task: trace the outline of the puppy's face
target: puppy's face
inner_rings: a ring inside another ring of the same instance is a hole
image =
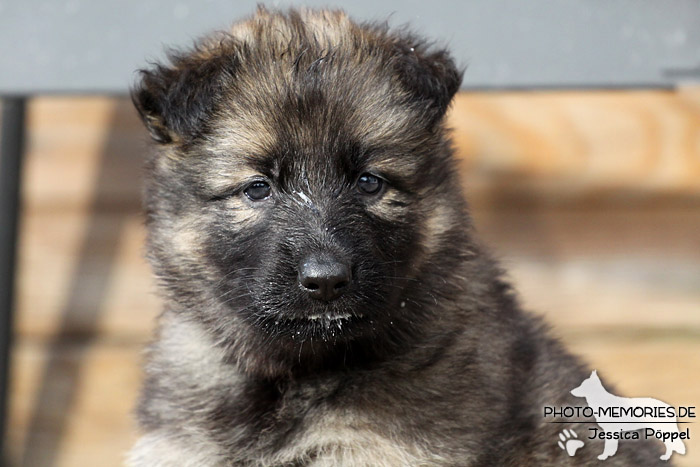
[[[391,170],[389,148],[367,147],[346,129],[337,128],[330,134],[317,138],[315,124],[292,122],[293,128],[275,128],[268,136],[275,144],[253,153],[250,149],[227,145],[225,153],[207,157],[213,164],[200,175],[208,206],[203,251],[219,278],[214,293],[224,299],[230,309],[266,332],[297,338],[340,336],[355,333],[385,317],[387,310],[397,305],[420,249],[418,234],[413,226],[419,223],[417,173]],[[311,108],[310,112],[323,112],[322,108]]]
[[[461,77],[445,53],[428,51],[415,38],[394,36],[381,28],[354,25],[341,13],[271,14],[261,11],[253,20],[234,27],[234,35],[202,43],[196,51],[172,57],[173,64],[146,71],[133,99],[160,149],[150,162],[151,180],[147,190],[150,257],[173,302],[197,315],[223,339],[232,338],[243,326],[268,342],[346,342],[410,320],[407,310],[420,299],[414,292],[421,268],[428,262],[457,214],[453,174],[449,148],[442,127],[441,119]]]

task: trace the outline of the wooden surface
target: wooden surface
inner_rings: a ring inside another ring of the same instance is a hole
[[[464,173],[464,183],[482,239],[496,252],[516,284],[526,307],[544,315],[571,349],[579,353],[628,395],[652,396],[676,405],[700,405],[700,91],[684,90],[677,92],[641,92],[460,94],[450,118]],[[122,456],[137,435],[130,414],[139,384],[141,349],[149,335],[159,304],[148,268],[142,258],[143,231],[140,213],[140,166],[147,139],[127,99],[87,98],[42,98],[32,102],[29,109],[29,143],[24,175],[24,215],[22,219],[9,444],[11,466],[121,466]],[[674,456],[679,466],[700,465],[700,430],[688,444],[688,456]]]

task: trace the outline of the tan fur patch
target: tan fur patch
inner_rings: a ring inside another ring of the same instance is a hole
[[[192,215],[174,220],[174,225],[172,229],[172,237],[171,244],[175,254],[186,257],[192,256],[193,252],[200,251],[202,230],[198,226],[196,216]]]
[[[317,11],[304,8],[297,10],[305,25],[319,41],[320,45],[324,47],[336,46],[352,38],[350,32],[353,26],[345,12],[341,11]],[[260,6],[253,19],[235,24],[230,28],[229,33],[234,37],[251,45],[255,44],[257,39],[265,30],[274,29],[278,44],[283,46],[296,37],[297,31],[291,29],[288,21]]]
[[[271,123],[263,114],[250,112],[243,108],[235,105],[235,101],[231,101],[231,105],[226,114],[217,119],[212,135],[209,139],[209,148],[221,155],[235,156],[243,160],[247,158],[252,159],[266,155],[276,142],[275,135],[269,131]]]
[[[381,199],[374,203],[370,204],[367,208],[368,211],[381,218],[387,220],[398,220],[410,209],[408,205],[404,206],[397,204],[395,204],[396,202],[403,203],[407,202],[407,198],[398,191],[393,189],[388,189]]]
[[[230,213],[237,224],[240,224],[240,228],[243,228],[245,223],[253,222],[260,218],[261,210],[252,206],[243,199],[244,195],[240,194],[225,201]]]
[[[438,204],[430,212],[424,224],[423,244],[425,251],[425,255],[429,256],[435,252],[439,245],[441,235],[450,229],[453,223],[453,222],[450,216],[452,212],[448,207],[442,204]]]
[[[261,176],[259,172],[255,170],[243,161],[237,158],[229,157],[225,158],[210,157],[211,163],[205,182],[207,185],[207,189],[213,195],[220,195],[224,194],[229,190]]]
[[[385,157],[372,162],[372,168],[386,175],[390,178],[393,176],[400,179],[408,179],[416,176],[419,168],[418,161],[414,158],[393,156],[391,157]]]

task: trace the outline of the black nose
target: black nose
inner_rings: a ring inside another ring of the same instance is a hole
[[[309,255],[300,261],[299,272],[299,282],[301,286],[312,298],[325,301],[331,301],[341,296],[345,291],[349,285],[352,279],[350,266],[346,263],[334,257],[326,255]]]

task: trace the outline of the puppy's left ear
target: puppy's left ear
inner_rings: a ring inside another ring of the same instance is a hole
[[[434,50],[421,44],[410,46],[411,42],[404,42],[398,45],[398,56],[395,65],[401,81],[412,94],[417,104],[426,110],[430,125],[433,125],[441,120],[448,108],[453,97],[458,90],[462,81],[463,71],[457,68],[453,60],[445,50]]]

